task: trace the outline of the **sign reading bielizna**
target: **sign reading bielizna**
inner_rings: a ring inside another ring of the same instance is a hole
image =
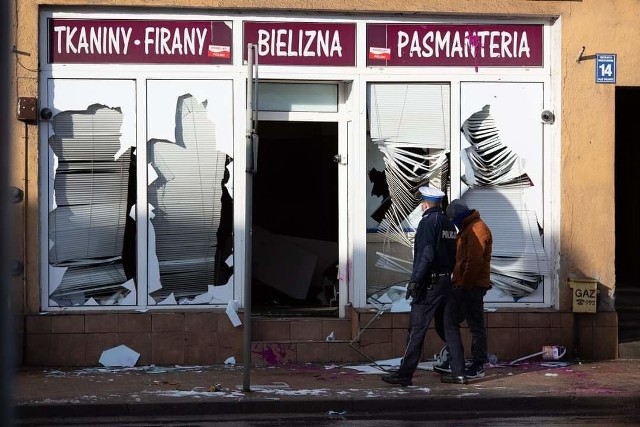
[[[247,59],[247,44],[256,44],[258,60],[261,65],[301,65],[324,66],[355,66],[356,34],[356,27],[354,23],[301,22],[244,22],[244,59]]]
[[[543,26],[534,24],[485,24],[463,25],[433,24],[367,24],[367,66],[472,66],[539,67],[543,66]]]
[[[141,20],[96,19],[61,19],[55,18],[49,20],[49,63],[114,63],[199,64],[231,64],[232,30],[231,21]]]

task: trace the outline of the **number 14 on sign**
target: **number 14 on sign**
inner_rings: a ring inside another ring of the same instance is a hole
[[[596,54],[596,83],[616,83],[616,54]]]

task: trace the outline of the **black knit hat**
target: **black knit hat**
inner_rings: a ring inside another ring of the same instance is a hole
[[[453,219],[462,213],[469,210],[468,206],[460,199],[454,199],[449,204],[446,209],[446,214],[449,218]]]

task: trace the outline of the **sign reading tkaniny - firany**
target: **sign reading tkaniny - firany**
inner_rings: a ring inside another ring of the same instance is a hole
[[[191,63],[196,64],[231,64],[232,34],[231,22],[225,21],[143,20],[91,19],[56,19],[49,19],[49,63],[146,63],[179,64]]]

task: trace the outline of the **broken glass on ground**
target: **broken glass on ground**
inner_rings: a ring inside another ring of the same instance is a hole
[[[242,325],[242,323],[237,313],[238,308],[239,306],[238,301],[234,300],[230,300],[228,303],[226,310],[226,313],[230,321],[234,327],[238,327],[238,326]]]
[[[99,359],[99,363],[106,367],[133,367],[137,362],[140,356],[141,355],[125,345],[120,345],[104,351]]]

